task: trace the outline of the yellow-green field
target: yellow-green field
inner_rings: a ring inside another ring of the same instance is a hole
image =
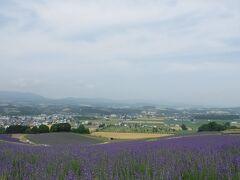
[[[226,130],[221,133],[228,134],[240,134],[240,129],[228,129],[230,130]]]
[[[173,134],[162,134],[146,133],[126,133],[110,132],[94,132],[90,135],[98,137],[106,138],[111,139],[109,138],[124,140],[130,140],[145,139],[158,138],[170,136]]]

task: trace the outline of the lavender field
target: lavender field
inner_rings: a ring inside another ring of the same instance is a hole
[[[149,142],[127,142],[107,144],[91,145],[55,145],[46,147],[25,145],[10,143],[0,143],[0,179],[78,179],[85,179],[89,180],[94,179],[141,179],[145,180],[149,179],[153,180],[158,179],[226,179],[240,179],[240,136],[220,135],[210,135],[206,136],[200,136],[186,137],[171,139],[166,139]]]

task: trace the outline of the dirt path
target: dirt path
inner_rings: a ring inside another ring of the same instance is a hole
[[[25,134],[12,134],[12,138],[16,138],[17,139],[21,142],[23,143],[35,145],[33,144],[36,144],[27,139],[27,135]]]

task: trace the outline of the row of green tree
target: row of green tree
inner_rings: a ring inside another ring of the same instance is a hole
[[[50,129],[47,125],[40,125],[39,127],[35,126],[31,128],[30,126],[22,125],[11,125],[5,129],[4,127],[0,127],[0,134],[12,134],[16,133],[33,134],[45,133],[56,132],[71,132],[83,134],[89,134],[90,132],[88,128],[84,127],[84,125],[81,125],[77,128],[75,129],[70,127],[72,126],[68,123],[59,123],[57,124],[53,124]]]
[[[204,124],[199,127],[198,130],[199,132],[206,131],[223,131],[227,129],[235,129],[238,127],[234,126],[231,126],[229,122],[227,122],[224,124],[219,124],[215,122],[209,122],[208,124]]]

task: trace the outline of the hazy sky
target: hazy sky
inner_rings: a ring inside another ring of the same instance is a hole
[[[156,100],[160,102],[182,102],[191,104],[220,105],[240,105],[240,0],[234,0],[37,0],[0,0],[0,90],[28,91],[49,97],[98,97],[116,99],[143,99]]]

